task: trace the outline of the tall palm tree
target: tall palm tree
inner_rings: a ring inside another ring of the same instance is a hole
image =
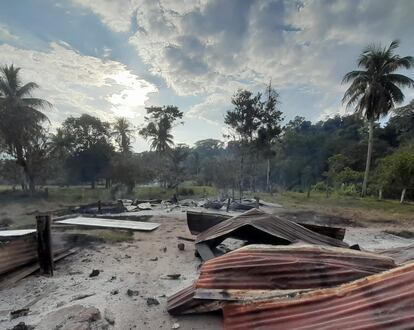
[[[410,56],[402,57],[394,53],[401,43],[397,40],[393,40],[388,48],[380,45],[370,45],[363,51],[358,60],[358,66],[361,70],[352,71],[347,73],[344,77],[342,83],[351,83],[343,97],[343,103],[347,102],[347,107],[355,107],[355,111],[360,114],[367,120],[369,132],[366,165],[362,190],[362,196],[366,195],[368,179],[373,147],[373,134],[375,122],[381,117],[385,116],[393,109],[395,105],[404,101],[404,95],[400,88],[414,86],[414,81],[408,77],[395,72],[402,68],[409,69],[414,65],[414,59]]]
[[[32,92],[40,86],[33,82],[23,84],[19,76],[20,68],[11,65],[9,66],[4,66],[0,68],[0,134],[6,147],[6,151],[13,157],[16,158],[17,163],[21,166],[27,179],[33,176],[30,172],[29,163],[26,156],[29,147],[33,139],[37,139],[42,131],[42,123],[48,120],[47,116],[39,110],[46,106],[50,106],[50,103],[42,99],[32,97]],[[33,182],[29,182],[31,190],[34,190]]]
[[[154,150],[161,154],[165,154],[166,152],[170,151],[174,144],[173,139],[173,135],[171,134],[172,126],[170,121],[167,117],[163,117],[157,122],[151,122],[144,128],[140,132],[141,135],[150,140],[150,146],[151,150]]]
[[[133,139],[133,135],[134,131],[131,125],[126,118],[117,118],[114,124],[113,125],[113,130],[112,135],[114,136],[117,143],[120,149],[121,153],[129,153],[131,150],[131,140]]]

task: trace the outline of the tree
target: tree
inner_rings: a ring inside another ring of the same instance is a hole
[[[177,120],[182,119],[183,113],[174,106],[164,106],[160,107],[150,107],[146,108],[147,112],[147,116],[145,117],[146,125],[138,133],[150,141],[150,148],[162,154],[164,154],[172,148],[174,144],[173,140],[173,136],[171,133],[172,128]]]
[[[167,163],[167,170],[169,186],[176,189],[176,193],[178,197],[178,187],[181,182],[185,180],[185,169],[184,162],[188,155],[188,146],[179,144],[176,148],[170,150],[168,155],[169,155]]]
[[[254,139],[257,138],[258,130],[261,124],[261,120],[263,108],[263,104],[261,101],[261,94],[259,93],[254,96],[253,93],[247,90],[238,90],[233,97],[231,101],[235,109],[227,111],[225,118],[225,123],[229,128],[231,132],[231,136],[235,138],[239,145],[240,151],[239,187],[240,199],[242,199],[244,179],[244,161],[246,154],[247,148],[251,146]]]
[[[23,84],[20,77],[20,68],[11,66],[4,66],[0,68],[0,134],[6,151],[11,157],[15,158],[18,165],[22,168],[24,176],[24,182],[21,186],[26,187],[26,181],[32,194],[35,190],[35,184],[34,179],[37,174],[31,166],[33,160],[29,158],[35,155],[33,148],[44,135],[42,124],[48,120],[47,116],[41,112],[41,109],[52,104],[42,99],[33,97],[32,94],[39,86],[34,82],[30,82]]]
[[[79,117],[69,117],[63,123],[59,139],[55,138],[54,141],[58,141],[64,144],[69,156],[66,161],[66,165],[71,175],[71,178],[83,182],[90,182],[92,188],[95,188],[95,183],[97,179],[104,177],[108,178],[109,174],[110,164],[113,153],[113,147],[110,143],[110,127],[109,123],[103,122],[98,118],[85,114]]]
[[[280,124],[282,120],[282,113],[279,109],[279,93],[269,84],[266,90],[266,96],[267,98],[264,105],[261,121],[261,126],[258,131],[258,148],[262,151],[263,155],[267,162],[266,181],[266,191],[271,192],[270,178],[271,170],[270,166],[272,157],[274,157],[275,153],[272,147],[278,138],[282,131]]]
[[[372,157],[374,124],[381,116],[386,116],[395,105],[401,103],[404,99],[404,95],[400,88],[414,86],[413,80],[401,74],[394,73],[401,68],[409,69],[413,66],[414,60],[412,56],[401,57],[394,52],[399,46],[399,40],[394,40],[387,49],[376,45],[369,45],[361,54],[358,61],[358,66],[361,70],[352,71],[347,73],[344,77],[342,83],[352,83],[345,93],[342,101],[349,107],[355,106],[355,111],[363,116],[368,122],[369,136],[365,171],[362,189],[362,196],[366,196],[370,166]]]
[[[409,146],[396,151],[395,153],[384,158],[381,163],[380,170],[380,180],[383,185],[386,185],[401,189],[401,193],[400,202],[403,203],[404,202],[407,189],[414,188],[414,146]]]
[[[124,154],[127,154],[131,152],[131,141],[133,140],[134,136],[134,131],[131,124],[130,124],[126,118],[117,118],[114,124],[113,125],[112,136],[114,136],[116,143],[118,146],[119,151]]]

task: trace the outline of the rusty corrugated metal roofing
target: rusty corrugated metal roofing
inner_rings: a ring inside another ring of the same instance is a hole
[[[391,258],[349,249],[317,246],[313,245],[298,244],[288,246],[254,245],[247,246],[208,261],[202,266],[200,275],[197,284],[197,288],[238,289],[302,289],[330,287],[393,268],[395,264]]]
[[[292,294],[287,290],[300,290],[330,287],[383,271],[395,267],[393,260],[388,257],[342,248],[326,247],[303,244],[285,246],[259,245],[250,245],[205,262],[201,268],[199,278],[192,287],[180,291],[168,299],[168,310],[172,313],[185,313],[198,312],[202,309],[207,310],[219,309],[222,304],[217,302],[253,300]]]
[[[414,329],[414,262],[385,272],[367,277],[335,288],[316,290],[300,294],[293,298],[277,299],[265,302],[258,302],[246,305],[228,305],[223,308],[224,316],[224,330],[260,329],[264,330],[268,329],[301,330],[364,330],[383,329],[403,330]]]
[[[256,241],[259,243],[266,243],[287,245],[288,244],[298,242],[321,245],[343,247],[348,247],[348,245],[342,241],[318,234],[300,225],[290,221],[273,216],[257,209],[252,209],[242,214],[221,222],[201,233],[197,236],[196,243],[205,243],[211,247],[216,246],[228,237],[235,237],[251,241]]]
[[[227,213],[215,213],[209,212],[191,211],[187,211],[187,221],[188,227],[190,231],[194,236],[214,226],[219,223],[224,221],[236,215],[231,215]],[[296,223],[314,232],[340,240],[343,240],[345,235],[345,228],[334,227],[330,226],[322,225],[314,223],[303,223],[295,220],[285,219]],[[274,215],[272,217],[282,218],[284,217]]]

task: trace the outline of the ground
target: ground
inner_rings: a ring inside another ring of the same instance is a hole
[[[36,325],[50,312],[73,305],[93,306],[99,309],[103,317],[108,313],[114,315],[115,323],[108,329],[170,329],[179,325],[179,329],[221,329],[221,318],[220,314],[172,317],[166,311],[166,301],[168,296],[189,285],[197,277],[200,261],[194,256],[194,243],[180,240],[177,236],[191,237],[185,221],[185,207],[171,211],[154,212],[149,221],[161,223],[160,227],[152,232],[136,232],[132,234],[124,231],[88,230],[89,234],[105,238],[105,242],[94,242],[77,253],[59,262],[54,277],[48,277],[33,275],[21,281],[14,287],[3,290],[0,295],[0,329],[8,329],[20,322]],[[370,250],[384,249],[414,243],[413,238],[403,238],[389,233],[414,232],[409,213],[404,209],[401,216],[398,212],[393,222],[392,213],[385,212],[375,221],[370,217],[380,210],[354,206],[356,216],[349,216],[349,210],[345,207],[335,213],[325,204],[307,201],[293,206],[292,196],[266,196],[269,201],[282,203],[285,207],[273,211],[277,213],[288,213],[299,220],[310,220],[340,226],[348,228],[345,240],[350,243],[359,243],[362,248]],[[25,227],[35,218],[30,213],[36,210],[56,209],[60,206],[70,204],[70,200],[59,202],[50,199],[33,202],[10,201],[2,203],[2,213],[15,220],[14,225],[18,227],[20,219]],[[30,311],[29,315],[9,321],[9,312],[29,305]],[[147,298],[156,298],[160,305],[147,306]],[[185,251],[180,251],[176,245],[182,241],[185,245]],[[172,274],[180,274],[179,279],[173,280],[167,277]],[[88,277],[93,270],[99,270],[97,277]],[[331,205],[334,209],[341,206]]]

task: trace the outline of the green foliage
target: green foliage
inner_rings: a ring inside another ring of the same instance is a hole
[[[380,166],[380,182],[386,187],[390,187],[399,189],[414,188],[414,146],[408,146],[399,150],[388,156],[383,159]]]
[[[130,153],[132,148],[131,143],[134,138],[134,131],[133,127],[126,118],[117,118],[115,122],[112,126],[113,126],[113,130],[112,130],[111,134],[114,138],[119,151],[124,154]]]
[[[23,84],[20,78],[20,69],[11,65],[9,66],[4,66],[0,68],[0,138],[4,151],[8,153],[10,157],[14,158],[18,165],[22,167],[25,177],[22,181],[25,188],[27,181],[32,194],[35,189],[35,179],[39,173],[38,168],[44,163],[47,152],[45,142],[46,136],[44,128],[42,124],[49,119],[41,111],[42,108],[51,105],[46,100],[35,98],[31,95],[38,87],[37,83],[31,82]]]
[[[79,117],[69,117],[63,123],[59,138],[54,139],[61,142],[63,147],[66,151],[68,156],[65,164],[68,170],[72,183],[81,182],[91,182],[93,188],[95,184],[95,181],[102,177],[109,175],[111,160],[113,153],[113,147],[110,142],[110,127],[109,123],[103,122],[98,118],[85,114]]]
[[[150,146],[151,150],[156,150],[157,152],[164,153],[171,149],[174,144],[171,131],[176,121],[182,119],[183,114],[177,107],[169,105],[171,106],[151,107],[146,108],[147,112],[147,116],[145,118],[146,124],[139,132],[144,138],[150,140]]]

